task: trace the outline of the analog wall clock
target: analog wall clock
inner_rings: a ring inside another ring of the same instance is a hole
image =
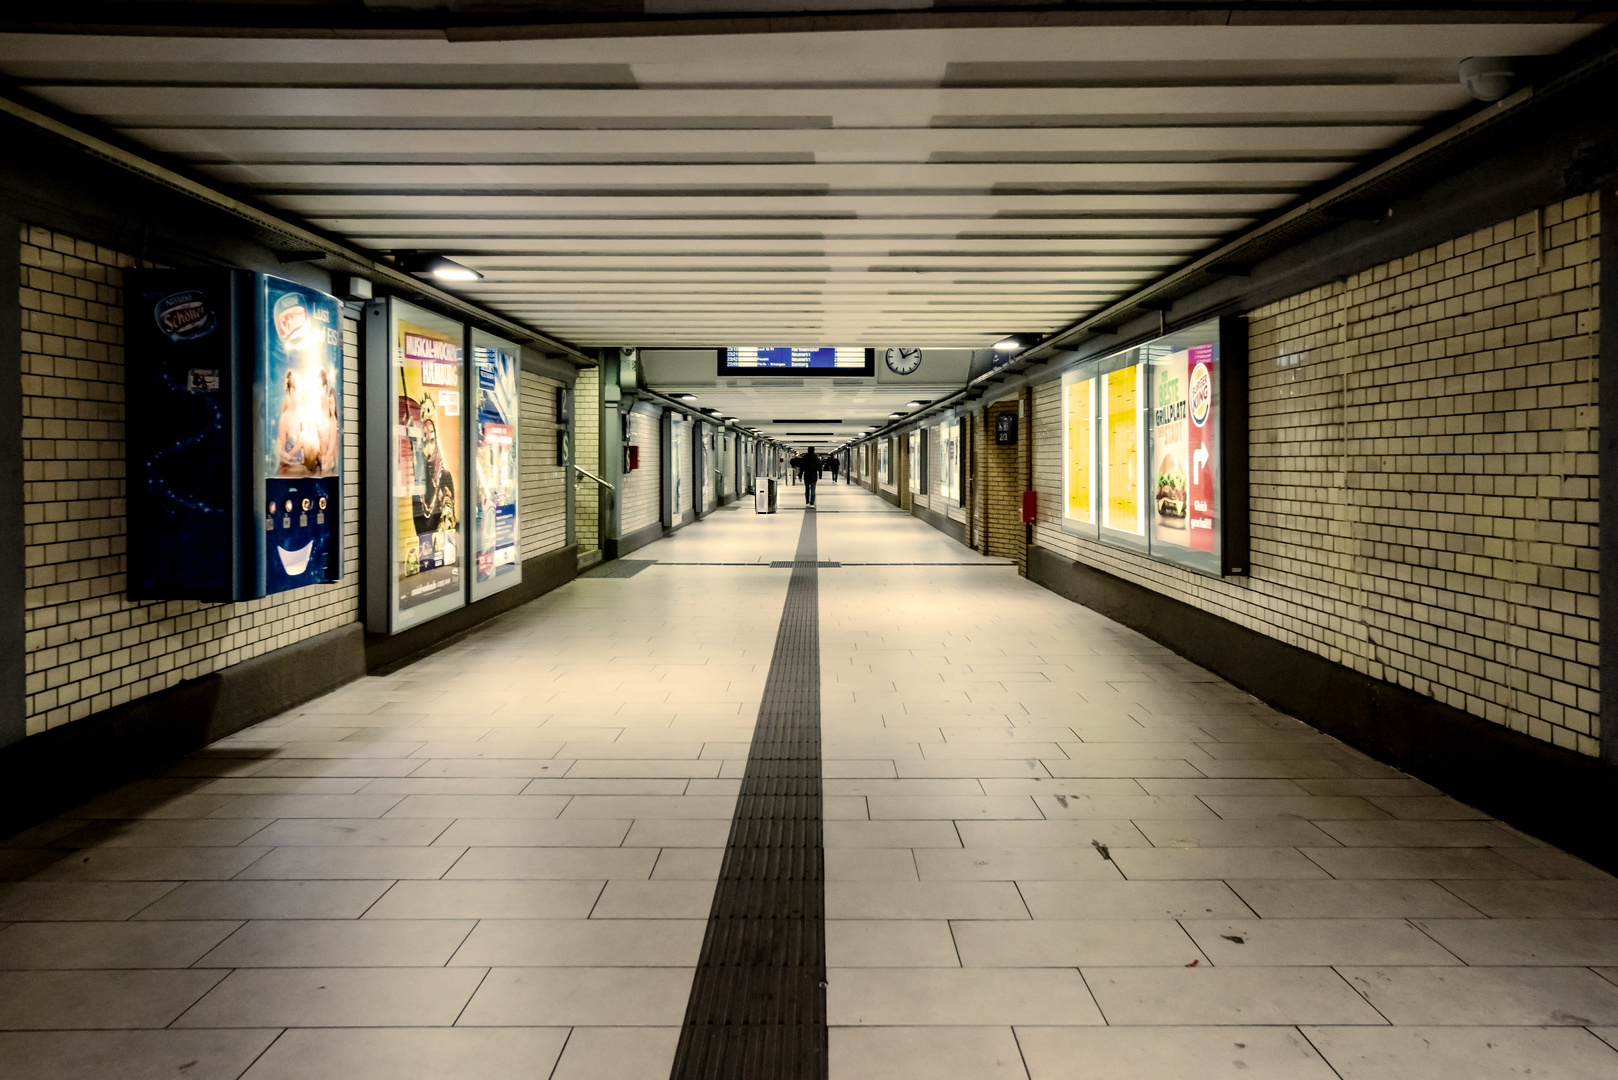
[[[905,348],[889,347],[885,353],[885,362],[887,366],[893,373],[901,375],[909,375],[916,371],[920,365],[922,358],[922,351],[917,348]]]

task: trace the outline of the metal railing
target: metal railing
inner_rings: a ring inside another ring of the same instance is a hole
[[[609,491],[615,491],[614,485],[591,472],[576,464],[572,467],[579,473],[605,488]]]

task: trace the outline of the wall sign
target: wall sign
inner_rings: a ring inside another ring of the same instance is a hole
[[[1018,423],[1017,416],[1012,413],[1003,413],[996,415],[994,423],[994,444],[998,446],[1017,446],[1018,430]]]

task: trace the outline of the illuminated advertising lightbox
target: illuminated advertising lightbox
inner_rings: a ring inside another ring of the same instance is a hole
[[[1150,360],[1152,467],[1148,482],[1151,505],[1151,547],[1154,555],[1211,572],[1218,572],[1217,491],[1216,479],[1220,464],[1215,429],[1217,421],[1213,384],[1218,356],[1218,340],[1211,340]]]
[[[463,399],[465,326],[395,298],[367,306],[368,551],[367,623],[372,632],[397,633],[466,604],[465,447]]]
[[[126,405],[128,588],[131,599],[241,600],[340,580],[342,573],[342,313],[336,299],[316,289],[272,276],[237,270],[136,270],[126,271]]]
[[[472,566],[470,576],[471,599],[475,601],[521,582],[519,483],[520,413],[520,347],[474,328],[471,338],[475,422],[468,425],[475,476],[471,512]]]
[[[879,482],[885,485],[892,484],[890,439],[885,438],[878,440],[877,447],[878,460],[877,467]]]
[[[949,500],[950,505],[959,505],[961,501],[961,444],[959,419],[955,419],[938,427],[940,442],[940,473],[935,493]]]
[[[1134,363],[1106,372],[1102,377],[1101,421],[1103,425],[1101,467],[1103,486],[1103,530],[1134,538],[1144,536],[1144,518],[1142,512],[1142,460],[1144,447],[1140,364]]]
[[[333,583],[341,577],[342,342],[339,304],[335,298],[289,281],[265,275],[257,280],[258,357],[261,410],[264,556],[263,592],[274,593],[306,585]]]
[[[1245,353],[1245,322],[1235,318],[1198,324],[1113,355],[1079,365],[1063,376],[1061,396],[1063,444],[1063,531],[1145,552],[1154,558],[1212,575],[1246,573],[1246,490],[1243,469],[1230,469],[1227,438],[1237,439],[1239,451],[1245,451],[1245,411],[1231,406],[1246,401],[1240,375]]]
[[[1097,379],[1093,372],[1070,372],[1064,378],[1062,387],[1064,418],[1062,427],[1065,494],[1062,505],[1064,526],[1071,526],[1083,535],[1095,536],[1097,532],[1095,458],[1095,400]]]

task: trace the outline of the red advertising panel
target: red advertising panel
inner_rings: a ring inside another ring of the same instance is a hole
[[[1194,550],[1210,553],[1215,552],[1216,520],[1215,465],[1213,375],[1216,348],[1213,343],[1196,346],[1187,351],[1187,449],[1190,469],[1189,482],[1188,528],[1190,545]]]

